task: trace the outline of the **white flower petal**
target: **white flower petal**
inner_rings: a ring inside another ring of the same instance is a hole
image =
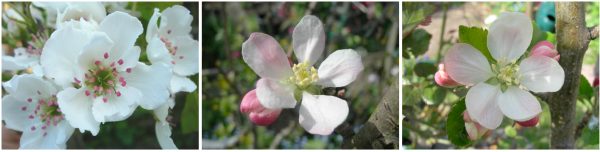
[[[71,126],[69,125],[68,121],[64,120],[57,124],[57,126],[51,128],[54,130],[48,131],[56,134],[56,135],[54,139],[53,139],[48,140],[54,142],[57,144],[66,144],[66,143],[69,139],[73,133],[75,129]]]
[[[331,134],[337,126],[344,122],[349,112],[349,108],[347,103],[345,100],[338,98],[334,96],[320,95],[312,95],[306,92],[303,92],[303,97],[301,105],[299,111],[299,122],[303,128],[307,131],[312,134],[327,135]]]
[[[56,88],[49,82],[42,79],[41,78],[31,74],[26,74],[28,75],[19,75],[17,76],[22,78],[15,79],[19,81],[17,82],[16,83],[16,89],[13,95],[17,99],[21,101],[24,101],[28,99],[28,98],[32,98],[32,100],[35,100],[44,98],[48,98],[53,95],[57,92]]]
[[[312,65],[320,58],[323,52],[325,45],[325,34],[323,29],[323,25],[320,19],[312,15],[308,15],[303,17],[299,23],[295,27],[292,35],[293,41],[294,52],[299,62],[307,62]]]
[[[131,70],[131,73],[123,73],[125,79],[128,86],[132,86],[142,92],[142,98],[138,103],[142,108],[150,110],[154,109],[167,102],[167,100],[170,94],[169,90],[169,86],[172,75],[171,71],[166,65],[162,64],[154,64],[150,66],[144,64],[140,62],[136,67]]]
[[[176,75],[173,75],[170,81],[170,90],[172,94],[174,94],[181,91],[186,92],[191,92],[195,90],[196,90],[197,87],[195,83],[189,78],[181,76],[174,74]]]
[[[564,80],[565,75],[563,69],[557,61],[545,56],[531,56],[521,61],[519,69],[519,72],[521,76],[521,84],[531,91],[536,92],[553,92],[557,91],[562,87]]]
[[[65,149],[67,140],[69,139],[74,131],[74,129],[69,125],[67,121],[62,121],[56,125],[58,126],[49,126],[43,131],[40,130],[23,132],[22,138],[22,143],[20,148],[23,149]],[[24,141],[23,138],[28,138]],[[44,137],[44,132],[46,134]]]
[[[533,32],[532,23],[530,19],[525,14],[518,12],[507,12],[500,14],[499,18],[492,23],[489,29],[487,37],[487,46],[492,56],[497,60],[507,62],[516,60],[524,53],[528,47],[531,41]]]
[[[177,37],[173,39],[173,45],[177,48],[176,53],[173,57],[173,61],[176,63],[173,66],[173,72],[180,75],[184,76],[188,76],[199,72],[199,54],[198,41],[194,40],[189,36],[180,36],[182,37]]]
[[[137,107],[136,103],[140,101],[142,97],[142,93],[137,89],[132,87],[126,86],[128,87],[120,87],[116,89],[121,92],[121,96],[119,96],[112,94],[105,96],[99,96],[93,101],[92,112],[95,120],[99,122],[108,122],[125,120],[127,118],[132,114],[135,109],[131,107]],[[106,98],[107,100],[105,103],[103,98]]]
[[[153,40],[149,40],[148,45],[146,49],[147,56],[150,62],[154,64],[160,63],[164,64],[171,65],[173,59],[167,48],[163,42],[157,37],[155,37],[151,39]]]
[[[272,37],[268,35],[261,33],[252,33],[249,38],[242,45],[242,55],[244,60],[252,70],[262,78],[268,78],[278,80],[284,79],[292,75],[292,71],[287,57],[283,50],[276,40]]]
[[[27,66],[20,63],[22,62],[18,61],[15,57],[9,56],[2,56],[2,70],[7,70],[11,71],[18,70],[22,70],[27,68]]]
[[[41,146],[46,146],[47,147],[52,145],[41,145],[43,144],[43,137],[42,139],[43,133],[39,131],[33,131],[25,130],[21,136],[20,141],[20,149],[40,149],[43,147]],[[59,147],[53,147],[52,148],[56,149]]]
[[[71,87],[65,89],[57,94],[58,103],[62,113],[65,115],[65,119],[69,122],[69,124],[75,128],[79,128],[82,133],[86,130],[91,132],[94,136],[98,134],[99,128],[100,123],[94,119],[92,112],[92,106],[93,100],[89,97],[84,94],[84,89],[76,89]]]
[[[156,122],[155,125],[155,129],[156,137],[159,143],[159,144],[162,149],[177,149],[177,148],[170,136],[171,136],[171,126],[170,128],[169,124],[163,124],[159,122]]]
[[[5,123],[5,127],[11,129],[19,131],[23,131],[27,128],[31,126],[33,122],[32,121],[28,119],[28,116],[33,113],[32,111],[35,107],[31,105],[35,105],[33,104],[29,104],[25,101],[20,100],[16,99],[13,95],[7,95],[2,98],[2,119]],[[26,111],[22,111],[22,107],[26,107]]]
[[[82,18],[85,20],[93,20],[96,22],[101,22],[104,18],[106,15],[106,11],[104,5],[103,5],[99,2],[79,2],[75,3],[68,3],[68,4],[64,11],[58,15],[59,22],[62,22],[70,20],[79,20]]]
[[[361,56],[355,51],[351,49],[342,49],[334,52],[327,57],[321,64],[318,69],[318,73],[319,79],[317,83],[320,85],[327,87],[341,87],[345,86],[354,81],[363,69],[364,68],[362,63]]]
[[[141,22],[136,18],[126,13],[120,12],[116,12],[112,13],[105,17],[104,20],[100,23],[99,30],[105,32],[115,44],[113,49],[116,57],[121,57],[121,54],[119,54],[131,49],[134,45],[139,35],[143,32],[143,28]]]
[[[150,19],[147,25],[146,34],[146,38],[145,38],[148,43],[151,43],[151,40],[154,38],[159,38],[158,33],[158,19],[161,15],[161,14],[158,8],[155,8],[153,14]]]
[[[14,50],[14,57],[8,56],[3,56],[3,70],[22,70],[27,68],[33,65],[39,61],[39,57],[36,56],[29,53],[27,53],[25,48],[17,48],[15,49]]]
[[[457,82],[469,86],[474,85],[480,82],[485,81],[493,75],[492,71],[486,58],[482,54],[469,44],[457,43],[449,49],[444,59],[445,67],[446,71],[451,78]]]
[[[166,121],[166,119],[168,115],[169,109],[173,108],[175,104],[174,100],[173,98],[169,98],[167,102],[159,107],[153,110],[153,112],[155,116],[158,120],[157,124],[158,123],[167,124],[169,123]]]
[[[508,117],[514,120],[519,121],[525,121],[535,117],[541,112],[541,105],[537,100],[532,94],[517,87],[511,86],[504,92],[499,95],[497,100],[499,101],[498,105],[502,112]]]
[[[122,71],[126,71],[126,69],[131,68],[132,68],[137,65],[140,56],[141,50],[142,49],[138,46],[134,46],[134,47],[124,53],[122,57],[118,60],[117,61],[118,64],[121,59],[123,62],[122,66],[117,64],[117,70]]]
[[[472,87],[467,93],[465,102],[467,111],[469,115],[474,120],[479,123],[484,127],[490,129],[494,129],[498,127],[501,123],[504,116],[500,109],[498,106],[497,96],[502,92],[498,86],[494,86],[484,83],[479,83]]]
[[[59,85],[65,87],[71,86],[75,76],[76,77],[81,78],[82,72],[76,63],[77,59],[84,47],[90,40],[90,33],[71,28],[63,28],[54,32],[46,42],[43,49],[40,60],[45,76],[53,79]]]
[[[289,108],[294,108],[296,104],[296,100],[294,97],[294,88],[270,79],[263,78],[259,79],[256,85],[256,93],[260,103],[266,108],[270,109]]]
[[[182,6],[178,5],[173,6],[168,8],[163,11],[161,15],[161,20],[159,30],[159,35],[164,36],[167,38],[171,38],[174,36],[189,35],[191,28],[191,24],[194,18],[186,8]]]
[[[122,52],[116,53],[119,51],[112,51],[115,43],[104,33],[100,32],[96,32],[91,35],[90,42],[86,45],[84,47],[78,58],[78,63],[81,71],[87,71],[91,66],[95,64],[95,61],[101,61],[104,66],[109,66],[109,64],[117,62],[117,57],[114,56],[117,55],[121,56]],[[108,55],[108,58],[104,58],[105,54]],[[83,80],[83,77],[79,77],[79,80]],[[70,79],[73,81],[73,78]]]

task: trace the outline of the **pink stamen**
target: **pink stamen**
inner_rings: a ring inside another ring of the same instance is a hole
[[[104,58],[106,59],[110,56],[109,55],[106,51],[104,54]]]
[[[28,115],[30,116],[27,118],[32,119],[35,117],[33,115]]]
[[[30,98],[27,99],[28,102],[32,102],[32,99]]]
[[[27,107],[25,106],[24,105],[21,109],[22,111],[26,111]]]
[[[125,62],[121,59],[119,59],[118,62],[119,65],[121,65]]]
[[[116,94],[119,98],[121,95],[120,91],[117,91]]]
[[[45,130],[46,128],[45,124],[44,126],[41,127],[42,130]]]
[[[89,96],[91,94],[89,90],[86,90],[85,93],[86,96]]]
[[[107,102],[107,98],[106,97],[102,97],[104,98],[102,99],[105,104]]]
[[[114,67],[115,65],[115,63],[113,62],[111,62],[110,67]]]
[[[100,65],[101,63],[102,62],[98,60],[93,63],[96,65]]]
[[[31,129],[31,131],[35,131],[36,130],[35,126],[32,126]]]
[[[176,62],[175,61],[171,61],[172,64],[176,64]]]
[[[131,73],[131,68],[127,68],[126,71],[127,73]]]
[[[75,84],[76,83],[78,83],[78,85],[81,81],[74,77]]]
[[[121,82],[122,87],[125,87],[127,83],[124,81]]]

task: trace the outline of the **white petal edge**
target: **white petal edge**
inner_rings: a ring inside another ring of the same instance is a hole
[[[308,15],[303,17],[293,30],[292,41],[294,49],[294,53],[296,56],[299,62],[307,62],[312,65],[320,58],[323,52],[325,45],[325,39],[326,41],[323,25],[320,19],[312,15]]]
[[[296,104],[296,100],[294,97],[294,88],[285,84],[280,83],[274,80],[263,78],[259,79],[256,85],[256,93],[260,103],[266,108],[271,109],[290,108],[294,108]]]
[[[173,64],[170,62],[174,59],[173,58],[165,45],[158,37],[155,37],[150,40],[149,39],[148,45],[146,49],[147,56],[150,62],[154,64],[160,63],[169,65]]]
[[[59,107],[64,115],[69,124],[75,128],[79,128],[80,132],[89,131],[95,136],[98,134],[99,130],[100,123],[94,119],[92,112],[92,101],[91,97],[85,96],[83,89],[76,89],[71,87],[65,89],[57,94],[57,98]]]
[[[532,94],[517,87],[511,86],[505,92],[501,93],[498,97],[498,104],[502,112],[508,117],[514,120],[519,121],[526,121],[531,119],[538,115],[542,111],[540,103],[538,101]]]
[[[197,89],[197,87],[195,83],[189,78],[181,76],[174,74],[170,81],[170,90],[172,94],[183,91],[184,92],[192,92]]]
[[[185,76],[196,74],[199,72],[199,54],[198,41],[194,40],[189,36],[181,36],[173,39],[174,46],[178,48],[175,55],[176,56],[172,56],[175,62],[173,66],[173,72],[180,75]]]
[[[493,58],[499,61],[509,62],[516,61],[527,49],[531,41],[533,33],[533,29],[531,20],[524,13],[516,12],[503,12],[490,26],[489,31],[487,37],[487,46]]]
[[[87,45],[90,40],[90,33],[84,31],[71,28],[62,28],[52,33],[51,37],[46,41],[40,58],[40,62],[45,73],[44,75],[50,78],[53,78],[58,85],[65,87],[71,86],[73,81],[73,77],[81,78],[82,72],[76,62],[85,45]]]
[[[156,122],[155,125],[155,129],[156,137],[158,141],[161,148],[164,149],[177,149],[177,148],[173,141],[171,137],[171,126],[170,128],[169,124],[163,124],[159,122]]]
[[[473,119],[481,125],[486,128],[490,129],[494,129],[498,127],[502,122],[504,116],[499,107],[498,104],[497,98],[501,92],[500,88],[497,86],[493,86],[486,83],[480,83],[470,88],[467,93],[465,102],[467,111],[471,117]]]
[[[126,13],[117,11],[112,13],[105,17],[103,21],[100,23],[99,30],[105,32],[115,44],[113,48],[113,52],[115,53],[114,57],[121,57],[121,54],[119,54],[131,49],[134,45],[139,35],[143,33],[143,28],[141,22],[136,18]]]
[[[449,76],[457,82],[464,85],[471,86],[481,82],[485,81],[493,75],[492,71],[486,58],[476,49],[469,44],[461,43],[457,43],[449,49],[444,59],[445,69]]]
[[[287,56],[277,41],[272,37],[268,35],[261,33],[252,33],[248,39],[242,45],[242,53],[243,59],[254,72],[263,78],[268,78],[278,80],[285,79],[293,74]]]
[[[319,79],[317,83],[323,86],[328,87],[342,87],[347,85],[355,80],[364,68],[362,62],[361,56],[355,51],[351,49],[342,49],[334,52],[327,57],[321,64],[318,69],[318,73]]]
[[[138,102],[142,99],[142,93],[138,89],[131,87],[118,87],[117,90],[121,92],[121,96],[117,96],[113,94],[102,96],[97,97],[93,102],[92,109],[92,113],[95,120],[102,123],[107,122],[124,120],[130,116],[135,109],[131,107],[136,107]],[[106,98],[107,100],[105,103],[102,98]]]
[[[531,91],[536,92],[553,92],[557,91],[563,86],[565,74],[563,69],[557,61],[551,58],[544,56],[531,56],[521,61],[519,71],[521,75],[521,84]]]
[[[306,92],[303,92],[303,97],[301,105],[299,111],[299,122],[303,128],[307,131],[312,134],[324,135],[328,135],[332,133],[336,127],[346,120],[347,115],[348,117],[349,109],[348,104],[345,100],[338,98],[334,96],[320,95],[312,95]]]
[[[131,70],[131,73],[123,73],[128,86],[132,86],[139,90],[142,94],[142,98],[138,104],[143,108],[148,110],[152,110],[167,102],[170,94],[169,88],[170,82],[172,75],[170,68],[163,64],[153,64],[149,66],[143,63],[139,62],[136,67]]]

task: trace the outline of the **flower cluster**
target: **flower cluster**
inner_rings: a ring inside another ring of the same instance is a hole
[[[558,63],[560,56],[551,43],[544,41],[540,42],[533,47],[529,56],[522,56],[526,51],[532,39],[533,30],[531,21],[525,14],[516,12],[502,13],[490,26],[487,38],[487,46],[495,62],[488,61],[482,53],[469,44],[459,43],[450,48],[444,59],[444,64],[439,65],[439,71],[435,75],[435,80],[438,85],[446,87],[453,87],[461,85],[465,85],[470,88],[466,96],[465,128],[466,127],[471,139],[475,139],[490,129],[496,129],[502,122],[505,115],[519,124],[526,127],[535,126],[539,119],[539,115],[542,110],[539,102],[530,92],[556,92],[562,87],[564,79],[564,71]]]
[[[34,2],[33,5],[44,9],[48,16],[47,28],[53,31],[48,38],[37,40],[35,48],[19,49],[15,50],[15,57],[3,56],[3,61],[11,62],[13,67],[4,66],[2,70],[21,70],[33,68],[33,74],[16,75],[10,81],[4,82],[3,86],[9,94],[3,97],[3,118],[8,128],[23,132],[19,148],[66,148],[65,144],[75,129],[84,132],[88,131],[95,136],[100,132],[100,125],[106,122],[122,121],[128,118],[138,106],[144,109],[154,111],[156,136],[162,148],[173,149],[177,148],[170,137],[172,129],[166,119],[169,109],[174,106],[174,94],[181,91],[190,92],[196,90],[196,85],[187,76],[198,74],[198,42],[190,36],[192,17],[186,8],[176,5],[162,11],[156,9],[146,29],[146,39],[149,45],[145,47],[150,64],[139,61],[142,48],[135,44],[144,31],[142,23],[135,17],[122,11],[117,11],[107,14],[105,4],[96,2],[76,3],[54,3]],[[156,23],[160,17],[160,26]]]
[[[292,36],[294,53],[299,63],[291,66],[287,56],[277,41],[269,35],[261,33],[252,33],[242,46],[242,53],[243,59],[253,71],[262,78],[257,81],[256,89],[247,93],[241,103],[240,110],[244,113],[248,113],[251,121],[258,125],[269,125],[275,121],[283,108],[295,108],[299,101],[299,122],[302,127],[311,134],[328,135],[332,133],[337,126],[344,122],[349,113],[348,102],[335,96],[319,95],[323,87],[343,87],[354,81],[363,69],[361,57],[357,52],[351,49],[345,49],[334,51],[321,63],[318,69],[313,67],[322,55],[325,47],[325,35],[322,22],[315,16],[309,15],[302,18],[299,24],[294,28]]]

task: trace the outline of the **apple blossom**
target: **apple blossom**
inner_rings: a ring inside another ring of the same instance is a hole
[[[290,68],[286,54],[276,40],[271,36],[261,33],[252,33],[248,39],[242,45],[242,53],[243,59],[255,73],[261,77],[257,83],[256,94],[257,98],[261,105],[268,109],[295,108],[297,101],[301,99],[299,111],[299,122],[304,129],[310,133],[314,134],[327,135],[331,134],[335,128],[345,120],[349,112],[348,103],[344,100],[334,96],[322,95],[313,95],[319,91],[323,87],[343,87],[354,81],[363,68],[361,57],[357,52],[351,49],[345,49],[336,51],[331,54],[322,62],[317,70],[313,66],[318,60],[322,54],[325,44],[325,34],[323,30],[323,25],[317,17],[310,15],[303,17],[300,22],[294,29],[292,36],[292,44],[294,49],[294,53],[299,62]]]
[[[490,64],[484,55],[471,45],[462,43],[456,44],[449,49],[444,61],[448,75],[457,82],[471,87],[466,96],[466,110],[472,119],[489,129],[495,129],[501,124],[504,115],[516,121],[525,121],[536,117],[541,111],[540,102],[528,91],[537,92],[556,92],[562,87],[564,79],[564,71],[557,61],[549,57],[535,55],[519,60],[526,50],[532,38],[533,29],[530,19],[521,12],[502,13],[491,25],[487,37],[487,46],[491,55],[497,62]]]
[[[265,126],[269,125],[275,121],[276,121],[282,110],[280,109],[268,109],[263,106],[262,106],[257,97],[255,88],[247,93],[246,94],[243,98],[240,105],[240,111],[243,113],[248,114],[248,115],[250,119],[253,123],[258,125]]]
[[[18,75],[14,77],[9,81],[2,85],[9,94],[2,98],[2,118],[8,128],[23,132],[20,141],[20,149],[62,149],[66,148],[66,143],[72,134],[74,130],[64,118],[63,114],[57,103],[56,94],[58,90],[57,86],[37,76],[28,74],[24,75]]]
[[[199,60],[198,58],[199,52],[198,45],[198,41],[193,39],[190,34],[191,28],[191,23],[193,18],[185,7],[179,5],[175,5],[166,9],[161,13],[156,8],[148,24],[146,35],[146,39],[148,43],[147,50],[148,59],[154,64],[159,63],[163,63],[169,65],[173,68],[173,76],[170,81],[170,90],[172,94],[181,91],[190,92],[194,91],[197,87],[193,81],[186,77],[198,73]],[[160,25],[158,25],[158,19],[160,16]]]
[[[489,129],[487,129],[483,127],[477,122],[472,120],[467,112],[463,112],[463,119],[465,122],[465,128],[469,137],[470,140],[475,140],[485,135],[489,132]]]
[[[143,28],[139,20],[123,12],[114,12],[105,17],[99,25],[97,31],[86,30],[68,26],[56,30],[47,41],[41,56],[41,63],[46,76],[52,79],[59,85],[65,88],[57,94],[58,104],[66,118],[73,127],[79,128],[81,132],[88,130],[94,135],[98,133],[100,123],[123,120],[130,116],[138,105],[145,109],[154,109],[166,103],[169,96],[168,83],[172,73],[166,65],[160,64],[146,65],[138,61],[140,53],[140,48],[134,45],[137,38],[142,32]]]

